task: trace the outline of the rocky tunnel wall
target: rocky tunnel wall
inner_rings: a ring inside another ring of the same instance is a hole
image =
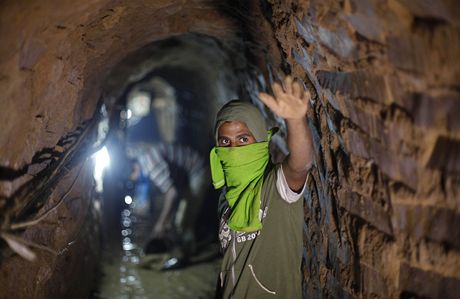
[[[36,174],[50,176],[56,168],[62,174],[58,180],[49,182],[53,193],[44,193],[50,207],[66,194],[76,192],[45,220],[22,232],[21,237],[52,248],[58,256],[37,249],[38,263],[26,262],[3,247],[0,275],[1,298],[50,298],[72,293],[78,275],[92,269],[95,249],[86,246],[95,233],[90,191],[92,187],[90,167],[75,156],[67,161],[74,166],[68,171],[59,163],[71,147],[83,150],[96,136],[88,134],[83,142],[77,142],[97,108],[103,79],[116,64],[129,53],[151,42],[189,32],[205,34],[220,40],[246,39],[259,46],[246,49],[248,55],[269,81],[283,72],[290,72],[305,83],[315,95],[310,121],[315,141],[316,158],[305,199],[304,293],[307,298],[375,297],[380,298],[454,298],[460,291],[459,203],[460,181],[459,87],[460,67],[457,57],[460,49],[459,6],[455,1],[359,1],[261,1],[237,2],[223,10],[212,1],[101,1],[84,2],[54,1],[32,4],[26,1],[3,1],[1,10],[0,85],[2,91],[0,117],[3,124],[0,142],[2,234],[11,232],[11,225],[25,205],[24,199],[33,192],[23,186],[41,186]],[[90,285],[88,281],[76,297],[81,298]],[[74,269],[70,277],[59,275],[70,268]],[[78,256],[87,256],[88,262],[81,264]],[[25,278],[15,285],[16,277]],[[64,250],[70,243],[72,250]]]
[[[103,85],[111,70],[130,53],[153,42],[188,33],[200,34],[231,43],[236,39],[236,24],[217,9],[218,2],[206,1],[175,2],[167,1],[88,1],[77,4],[71,1],[44,1],[36,4],[26,1],[3,1],[0,12],[0,86],[2,90],[0,116],[2,127],[0,142],[0,215],[1,231],[0,298],[87,298],[97,282],[97,264],[99,248],[98,222],[100,217],[94,204],[92,164],[88,158],[96,140],[97,113],[103,97]],[[35,262],[28,261],[13,252],[10,248],[26,257],[36,254]]]
[[[316,161],[305,202],[305,294],[307,298],[331,297],[336,298],[455,298],[460,293],[459,256],[460,217],[459,202],[460,97],[459,93],[460,65],[457,58],[460,48],[459,5],[453,1],[351,1],[270,1],[262,10],[281,49],[284,64],[317,95],[310,119],[316,146]]]

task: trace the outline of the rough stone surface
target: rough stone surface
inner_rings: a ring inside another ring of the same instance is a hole
[[[305,291],[308,298],[347,298],[453,298],[457,296],[460,277],[456,270],[460,265],[458,214],[460,210],[458,165],[460,92],[458,88],[460,66],[454,54],[460,46],[458,10],[460,6],[452,1],[336,1],[271,1],[271,21],[285,61],[294,75],[317,92],[311,119],[318,148],[313,179],[308,183],[310,194],[306,195],[305,220]]]
[[[53,207],[63,198],[61,204],[50,213],[40,222],[32,226],[27,227],[21,237],[26,240],[53,250],[55,253],[30,247],[37,255],[36,261],[31,262],[27,261],[16,255],[2,245],[1,249],[3,254],[0,266],[0,299],[15,298],[88,298],[92,286],[97,278],[98,256],[100,245],[98,226],[99,216],[95,212],[93,198],[91,193],[92,179],[92,167],[90,162],[83,165],[79,165],[61,180],[40,213]]]
[[[3,123],[0,144],[0,221],[1,231],[11,231],[10,225],[18,221],[16,217],[28,203],[16,201],[18,192],[58,161],[63,155],[59,143],[65,135],[74,132],[94,115],[104,82],[111,70],[126,56],[144,46],[153,42],[188,33],[202,34],[230,44],[237,40],[238,23],[226,15],[218,2],[210,1],[125,1],[99,0],[76,3],[72,1],[43,1],[39,3],[24,1],[2,1],[0,12],[0,83],[2,108],[0,114]],[[89,170],[82,172],[81,177],[85,182],[78,186],[79,193],[73,195],[71,206],[62,205],[46,222],[15,233],[26,241],[40,244],[57,251],[72,245],[61,254],[55,256],[39,251],[37,260],[33,263],[27,262],[12,253],[2,239],[0,251],[5,254],[0,263],[0,298],[86,298],[96,281],[94,268],[98,250],[97,217],[90,217],[94,212],[91,194],[86,191],[93,189],[92,174]],[[68,187],[65,178],[61,178],[53,189],[58,190]],[[53,201],[53,195],[49,194],[42,199],[48,203]],[[38,215],[46,209],[47,205],[37,211]]]

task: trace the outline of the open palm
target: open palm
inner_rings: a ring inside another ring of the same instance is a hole
[[[285,119],[300,119],[306,116],[309,106],[310,93],[304,90],[302,86],[298,82],[293,80],[291,76],[286,76],[284,83],[285,88],[284,91],[280,84],[276,82],[272,84],[272,88],[274,95],[274,97],[266,93],[259,93],[260,100],[266,105],[277,115]]]

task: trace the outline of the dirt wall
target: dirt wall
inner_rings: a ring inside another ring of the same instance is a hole
[[[53,251],[34,249],[37,255],[36,261],[28,262],[13,254],[4,241],[0,242],[2,257],[0,263],[0,298],[60,298],[65,297],[86,298],[96,279],[95,269],[99,247],[98,238],[98,220],[91,191],[93,187],[91,162],[85,162],[88,148],[95,139],[95,130],[90,131],[85,138],[86,146],[73,146],[81,131],[87,129],[96,111],[104,80],[112,68],[130,53],[150,43],[169,37],[192,32],[222,39],[234,38],[234,23],[219,12],[214,1],[123,1],[102,0],[81,2],[67,1],[2,1],[0,12],[0,89],[4,92],[0,95],[2,128],[0,143],[0,233],[14,234],[23,241],[48,248]],[[76,171],[81,165],[85,165],[78,178],[78,185],[59,207],[37,224],[18,230],[12,228],[15,224],[40,216],[57,201],[53,196],[69,187],[66,176]],[[70,152],[78,158],[62,164]],[[28,212],[27,219],[18,219],[26,208]],[[43,196],[35,196],[34,193],[43,191]],[[30,197],[34,199],[33,205],[29,201]],[[74,139],[70,143],[67,137]]]
[[[273,26],[274,36],[282,50],[282,58],[294,75],[307,84],[317,95],[310,119],[316,146],[316,163],[310,180],[305,209],[305,289],[307,298],[327,297],[340,298],[354,297],[391,298],[456,298],[460,292],[460,246],[460,166],[459,162],[460,136],[460,96],[459,92],[460,64],[456,57],[460,50],[459,5],[453,1],[345,1],[270,1],[262,8],[267,21]]]

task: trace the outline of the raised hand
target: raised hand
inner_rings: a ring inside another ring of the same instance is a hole
[[[284,91],[280,84],[276,82],[272,84],[272,88],[274,95],[274,97],[266,93],[261,92],[259,95],[260,100],[272,110],[277,115],[287,120],[301,119],[305,117],[309,108],[309,103],[310,95],[309,91],[305,91],[301,85],[296,81],[293,80],[291,76],[285,76],[284,83],[285,88]]]
[[[313,151],[311,133],[307,123],[306,117],[309,107],[310,92],[304,90],[298,82],[293,81],[292,77],[286,76],[284,83],[285,89],[278,83],[272,84],[274,96],[264,93],[259,93],[259,98],[277,115],[285,119],[287,128],[287,144],[290,153],[282,164],[283,173],[290,188],[296,192],[302,190],[306,179],[308,169],[311,167],[313,159]]]

